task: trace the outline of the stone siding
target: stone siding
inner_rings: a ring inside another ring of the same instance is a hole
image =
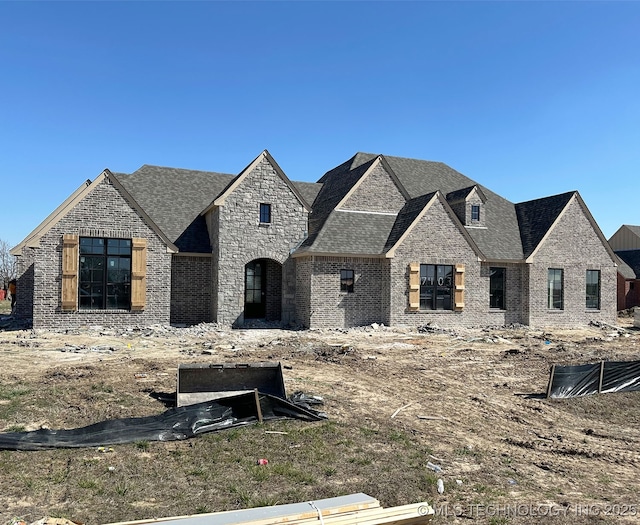
[[[385,301],[383,294],[383,276],[384,260],[375,258],[324,257],[315,256],[311,264],[312,268],[309,317],[308,327],[313,328],[343,328],[367,325],[373,323],[384,323],[382,305]],[[354,270],[354,289],[353,293],[340,292],[340,270]]]
[[[307,230],[308,213],[287,184],[278,175],[267,159],[263,158],[255,167],[227,197],[223,205],[208,213],[218,213],[218,218],[208,218],[207,224],[218,224],[217,235],[212,234],[212,244],[214,251],[213,280],[214,299],[217,303],[214,309],[214,320],[222,324],[243,325],[244,318],[245,264],[256,259],[269,259],[281,264],[281,301],[283,312],[278,316],[281,320],[291,317],[294,310],[293,300],[295,283],[295,270],[291,268],[292,262],[288,262],[292,250],[302,241]],[[260,224],[259,214],[261,203],[271,204],[271,224]]]
[[[377,212],[397,213],[401,210],[405,203],[405,199],[393,180],[383,167],[378,164],[341,207],[342,210],[347,210]]]
[[[176,254],[172,258],[171,275],[171,315],[170,319],[172,324],[184,324],[191,325],[211,321],[211,256],[183,256]]]
[[[107,327],[143,326],[153,324],[168,324],[170,315],[171,257],[166,246],[155,233],[129,205],[107,179],[99,184],[42,237],[33,257],[33,327],[37,329],[51,329],[74,328],[86,325],[101,325]],[[143,311],[107,310],[83,310],[68,312],[61,311],[62,234],[75,234],[81,236],[120,238],[146,238],[147,244],[146,304]],[[21,279],[28,278],[28,261],[32,257],[28,255],[24,262],[20,262],[23,272]]]
[[[529,285],[529,313],[528,324],[534,327],[567,327],[585,325],[592,321],[597,321],[615,324],[617,315],[616,280],[617,269],[608,253],[577,200],[573,199],[557,225],[553,229],[534,256],[530,266]],[[564,291],[563,310],[556,310],[547,308],[547,293],[548,271],[551,268],[563,269]],[[601,309],[595,310],[586,308],[586,270],[601,270]]]

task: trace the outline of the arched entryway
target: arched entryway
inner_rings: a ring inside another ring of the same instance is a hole
[[[253,260],[245,265],[245,287],[244,316],[245,320],[254,319],[263,319],[267,321],[280,321],[282,304],[282,265],[275,260],[262,258]]]

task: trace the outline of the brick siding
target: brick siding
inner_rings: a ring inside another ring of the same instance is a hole
[[[370,171],[366,178],[346,201],[340,209],[375,212],[387,212],[396,213],[400,211],[406,202],[404,197],[394,182],[384,168],[379,164]]]
[[[311,275],[309,319],[305,324],[311,328],[319,328],[338,327],[342,328],[366,325],[373,323],[383,323],[382,311],[383,295],[383,276],[384,260],[375,258],[323,257],[317,256],[313,258]],[[340,279],[340,272],[344,269],[354,270],[354,293],[341,292]]]
[[[141,326],[169,322],[169,307],[171,254],[167,253],[166,246],[155,233],[129,205],[106,178],[99,184],[41,238],[38,248],[25,250],[25,255],[18,257],[21,274],[19,283],[27,294],[31,280],[33,293],[33,305],[31,310],[34,329],[46,329],[75,328],[85,325],[101,325],[107,327]],[[75,234],[81,236],[120,238],[146,238],[147,244],[146,305],[143,311],[101,310],[63,312],[61,308],[62,234]],[[18,315],[29,315],[29,303],[25,300],[18,311]]]
[[[617,315],[616,278],[617,271],[614,263],[581,207],[578,201],[574,199],[570,203],[565,213],[535,255],[529,269],[529,317],[525,320],[530,326],[561,327],[585,325],[592,321],[598,321],[615,324]],[[563,269],[564,276],[564,309],[560,310],[547,309],[547,285],[549,268]],[[586,299],[586,270],[601,270],[601,306],[599,310],[587,309],[585,305]]]
[[[488,275],[481,277],[481,266],[475,253],[443,205],[438,199],[433,204],[397,249],[390,265],[390,315],[389,324],[394,325],[419,326],[432,322],[442,327],[471,326],[486,324],[489,318]],[[461,312],[451,311],[410,311],[408,307],[409,265],[413,262],[424,264],[439,264],[448,265],[465,264],[465,278],[464,308]]]
[[[211,256],[182,256],[177,254],[173,256],[171,270],[171,313],[170,320],[172,324],[184,324],[191,325],[211,321]]]

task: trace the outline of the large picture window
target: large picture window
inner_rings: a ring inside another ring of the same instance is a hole
[[[599,270],[586,270],[586,309],[600,309],[600,280],[601,278]]]
[[[453,310],[453,266],[449,265],[442,265],[420,264],[420,310]]]
[[[550,309],[563,310],[563,269],[548,269],[548,308]]]
[[[505,302],[505,292],[506,270],[505,268],[497,267],[490,267],[490,308],[504,310],[506,309]]]
[[[130,239],[112,239],[81,237],[79,241],[79,266],[78,303],[80,309],[131,309],[131,266],[132,244]]]

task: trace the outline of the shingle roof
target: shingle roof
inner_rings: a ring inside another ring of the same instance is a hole
[[[516,211],[522,242],[523,249],[525,258],[531,255],[569,201],[575,195],[574,191],[561,194],[516,204]]]
[[[314,202],[323,185],[320,183],[300,182],[296,182],[292,181],[293,184],[297,189],[305,200],[309,205],[313,205]]]
[[[117,178],[149,216],[182,252],[210,252],[209,237],[205,222],[200,214],[233,179],[234,175],[145,165],[130,175],[119,175]]]
[[[312,212],[309,217],[309,235],[301,247],[304,250],[312,246],[315,240],[317,235],[323,227],[329,216],[333,212],[335,207],[372,164],[376,157],[363,164],[358,165],[355,169],[351,169],[353,158],[327,173],[319,181],[322,185],[314,201]],[[360,242],[360,240],[354,238],[352,242]]]
[[[384,156],[384,160],[406,190],[410,199],[398,214],[356,213],[337,211],[335,207],[380,155],[367,153],[358,153],[347,161],[326,173],[317,183],[292,182],[307,203],[314,205],[309,218],[309,236],[297,251],[323,253],[382,254],[394,245],[436,191],[440,191],[450,199],[467,195],[475,185],[485,196],[485,228],[466,228],[469,234],[484,256],[490,260],[519,260],[531,254],[573,193],[526,202],[515,205],[443,163],[398,157]],[[117,178],[149,216],[182,252],[210,252],[209,236],[204,218],[200,214],[235,180],[236,175],[144,165],[132,174],[118,174]]]
[[[486,198],[485,206],[486,228],[468,228],[467,231],[485,257],[495,260],[521,260],[523,255],[519,229],[514,204],[510,202],[441,162],[437,162],[388,156],[384,158],[412,199],[439,191],[445,195],[477,186]],[[306,251],[315,251],[314,240],[318,231],[324,228],[324,223],[335,206],[379,155],[360,152],[344,163],[329,171],[318,181],[324,184],[314,207],[310,222],[310,236],[303,245]]]
[[[313,245],[313,251],[317,253],[338,253],[365,255],[378,255],[383,253],[388,236],[397,217],[390,214],[362,213],[337,210],[329,215],[321,231],[317,236]],[[305,251],[304,244],[300,251]]]
[[[618,268],[618,272],[622,274],[627,279],[640,279],[640,250],[620,250],[615,252],[616,256],[626,265],[630,272],[621,264]]]
[[[405,206],[399,212],[388,236],[384,249],[385,252],[391,249],[398,241],[402,235],[414,221],[427,204],[433,197],[436,193],[432,193],[417,197],[406,202]]]

